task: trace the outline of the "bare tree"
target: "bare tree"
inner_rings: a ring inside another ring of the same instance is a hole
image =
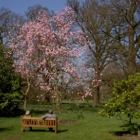
[[[49,17],[50,16],[54,14],[54,12],[53,11],[49,11],[47,7],[44,7],[38,4],[30,7],[29,7],[25,13],[25,14],[27,18],[27,20],[32,20],[33,21],[37,20],[38,14],[44,12],[45,10]]]
[[[15,39],[17,34],[18,33],[19,27],[23,22],[24,20],[22,19],[24,18],[14,13],[8,9],[4,8],[0,8],[0,44],[4,45],[2,46],[5,47],[3,46],[8,46],[11,36],[15,36]]]
[[[137,72],[137,69],[136,58],[138,61],[140,52],[139,53],[140,47],[140,1],[138,0],[113,0],[109,2],[108,5],[110,5],[112,11],[108,18],[109,18],[110,22],[112,25],[112,31],[108,33],[106,32],[110,37],[115,39],[116,40],[114,45],[116,46],[116,51],[118,62],[122,67],[127,76],[130,74],[133,74]]]
[[[108,18],[107,18],[110,11],[110,7],[108,5],[104,5],[101,0],[85,0],[81,5],[79,1],[77,0],[68,0],[68,4],[74,11],[77,16],[76,19],[77,24],[78,24],[85,33],[86,40],[89,42],[87,46],[87,50],[89,51],[90,58],[93,58],[88,62],[90,62],[88,66],[92,67],[93,68],[95,73],[92,73],[95,75],[93,81],[92,80],[93,84],[92,87],[94,88],[93,97],[93,104],[95,105],[99,104],[100,100],[100,87],[99,82],[101,79],[101,74],[103,70],[112,60],[112,58],[110,57],[114,56],[114,51],[113,46],[114,38],[110,38],[105,32],[109,32],[108,33],[111,31],[112,27]]]

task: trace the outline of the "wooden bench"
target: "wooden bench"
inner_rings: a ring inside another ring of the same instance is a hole
[[[25,131],[25,128],[30,128],[31,131],[32,129],[32,127],[41,128],[51,128],[55,130],[55,133],[57,133],[58,129],[58,122],[57,117],[55,118],[48,118],[44,119],[36,117],[30,117],[22,116],[21,119],[21,130],[22,132]]]

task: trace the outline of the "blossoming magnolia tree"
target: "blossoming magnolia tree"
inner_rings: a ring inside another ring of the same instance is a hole
[[[76,70],[72,63],[71,59],[74,58],[80,57],[80,52],[83,47],[80,47],[80,49],[76,49],[76,45],[80,46],[84,46],[85,40],[80,30],[76,28],[74,21],[74,13],[68,6],[64,11],[55,15],[51,17],[47,16],[46,12],[39,14],[37,21],[30,21],[23,25],[18,36],[16,41],[11,46],[15,57],[15,61],[14,65],[16,69],[21,75],[23,77],[27,79],[28,83],[28,87],[25,93],[24,92],[25,97],[27,96],[29,89],[31,85],[31,78],[39,85],[41,89],[47,92],[51,93],[56,97],[56,101],[58,109],[60,109],[60,93],[58,89],[59,84],[63,75],[67,73],[74,78],[74,77],[78,77]],[[26,97],[25,102],[24,109],[26,109]],[[65,81],[68,82],[68,79]]]

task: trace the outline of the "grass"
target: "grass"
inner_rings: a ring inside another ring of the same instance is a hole
[[[111,118],[111,119],[103,117],[100,116],[95,109],[94,109],[89,106],[85,106],[86,110],[84,110],[84,106],[83,103],[80,107],[78,104],[78,107],[73,105],[71,108],[69,104],[64,104],[65,111],[64,109],[61,114],[57,114],[60,121],[61,120],[76,120],[79,122],[75,124],[59,124],[59,130],[57,135],[53,132],[49,132],[48,129],[33,129],[33,131],[26,130],[25,132],[20,132],[20,126],[21,122],[20,117],[10,118],[0,118],[0,139],[3,140],[47,140],[45,139],[52,140],[102,140],[120,140],[120,138],[113,134],[116,132],[120,130],[121,130],[120,125],[122,125],[121,121],[115,118]],[[42,115],[44,115],[40,113],[38,114],[34,113],[33,115],[38,117]]]

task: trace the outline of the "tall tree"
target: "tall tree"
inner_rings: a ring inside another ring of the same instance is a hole
[[[81,5],[80,2],[77,0],[68,0],[68,4],[74,11],[77,16],[76,19],[76,21],[81,28],[85,34],[85,38],[88,43],[87,44],[88,56],[93,59],[88,59],[90,63],[88,66],[89,67],[93,69],[92,71],[94,76],[94,79],[92,79],[92,84],[93,82],[92,88],[94,88],[94,92],[92,92],[93,100],[93,104],[95,105],[99,104],[100,100],[100,88],[101,74],[104,68],[110,63],[113,52],[112,50],[113,50],[112,44],[114,40],[115,39],[112,39],[104,33],[104,29],[106,31],[110,31],[110,22],[107,18],[109,11],[110,8],[106,5],[100,3],[103,1],[99,0],[85,0]]]
[[[49,17],[54,14],[51,10],[50,12],[47,7],[43,7],[39,4],[29,7],[25,13],[25,15],[27,22],[30,21],[28,22],[33,21],[38,22],[38,18],[39,14],[43,14],[45,12],[48,17]],[[35,84],[33,80],[33,76],[30,76],[33,74],[29,74],[29,75],[24,77],[24,75],[22,78],[24,82],[24,86],[25,85],[22,89],[22,92],[24,96],[24,103],[23,107],[25,111],[27,107],[27,98],[29,97],[27,97],[30,91],[32,85],[33,86]],[[47,97],[50,95],[46,95]],[[43,95],[43,99],[45,98]],[[38,97],[40,98],[39,95]]]
[[[48,15],[44,12],[39,14],[38,19],[34,21],[30,21],[27,23],[21,28],[19,36],[17,37],[17,41],[11,45],[12,50],[13,48],[14,55],[16,58],[15,63],[15,67],[20,74],[24,77],[31,79],[35,79],[34,80],[41,88],[41,89],[53,94],[55,96],[58,109],[60,109],[61,108],[60,99],[61,92],[60,92],[58,87],[61,82],[61,78],[65,72],[66,73],[67,73],[74,78],[75,76],[75,68],[74,68],[70,58],[79,57],[79,51],[81,50],[77,50],[75,46],[74,47],[76,41],[82,42],[82,37],[80,38],[79,32],[76,32],[76,29],[72,30],[74,23],[73,21],[74,15],[73,11],[69,8],[67,8],[62,12],[57,14],[52,17],[46,16]]]

